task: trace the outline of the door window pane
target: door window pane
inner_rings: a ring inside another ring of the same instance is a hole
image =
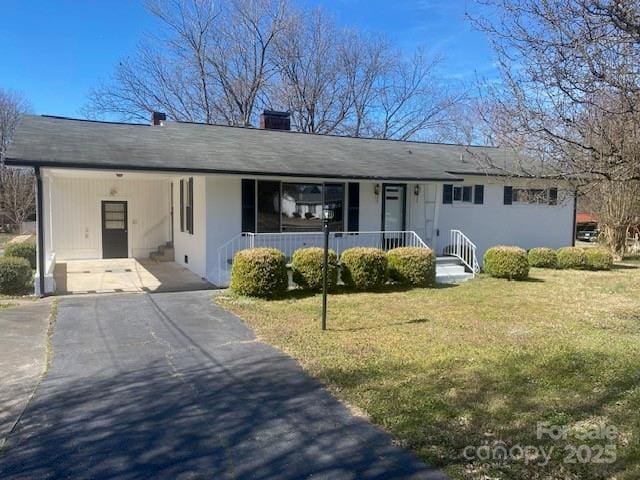
[[[104,225],[105,223],[105,229],[110,230],[124,230],[125,228],[125,222],[121,220],[105,220]]]
[[[322,215],[323,197],[322,184],[283,183],[282,188],[282,232],[296,232],[317,231],[322,229]]]
[[[404,227],[404,220],[403,222],[405,191],[403,186],[385,186],[385,192],[384,227],[385,231],[401,231]]]
[[[259,181],[257,189],[257,231],[261,233],[271,233],[280,232],[280,182],[276,181]]]

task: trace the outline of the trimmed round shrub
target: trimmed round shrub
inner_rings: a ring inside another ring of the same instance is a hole
[[[557,268],[558,265],[556,252],[553,249],[544,247],[539,247],[537,248],[533,248],[528,251],[528,260],[531,267],[548,268]]]
[[[529,273],[529,263],[526,251],[520,247],[512,246],[495,246],[486,251],[483,258],[485,272],[493,277],[500,278],[506,278],[510,280],[523,280],[527,278]]]
[[[585,248],[585,264],[587,269],[594,270],[610,270],[613,265],[613,257],[612,253],[608,250],[603,248]]]
[[[6,257],[18,257],[25,258],[29,263],[32,269],[36,269],[36,247],[35,243],[31,242],[21,242],[19,243],[10,243],[5,246],[4,255]]]
[[[32,269],[27,259],[19,257],[13,257],[9,256],[0,258],[0,293],[11,295],[22,295],[32,292],[32,282],[33,276]]]
[[[318,291],[322,289],[323,248],[313,247],[296,250],[293,255],[291,264],[293,281],[302,288],[314,291]],[[336,253],[329,249],[328,256],[327,284],[329,289],[333,289],[337,285],[338,277],[338,261]]]
[[[232,267],[230,289],[237,294],[260,297],[273,297],[285,293],[288,287],[288,278],[285,257],[281,251],[273,248],[254,248],[239,251],[235,254]]]
[[[359,290],[369,290],[378,288],[385,284],[387,279],[387,260],[383,251],[375,248],[359,247],[346,249],[340,257],[341,269],[341,276],[344,283],[349,287]]]
[[[436,258],[434,253],[430,248],[410,247],[401,247],[390,250],[387,254],[388,274],[391,279],[403,285],[407,285],[421,287],[426,287],[434,285],[435,281],[436,267]]]
[[[562,269],[586,269],[586,258],[585,249],[578,247],[564,247],[557,250],[557,257],[558,267]]]

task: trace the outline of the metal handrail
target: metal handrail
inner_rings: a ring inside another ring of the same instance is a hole
[[[292,256],[294,251],[300,248],[311,247],[321,247],[324,241],[322,232],[293,232],[271,233],[253,233],[246,232],[237,235],[218,247],[217,254],[217,271],[211,276],[216,278],[218,287],[228,284],[233,258],[236,252],[243,249],[257,247],[271,247],[279,249],[289,260]],[[387,250],[401,246],[428,248],[428,246],[415,231],[360,231],[358,232],[330,232],[329,240],[331,249],[339,256],[346,248],[357,247],[375,247]]]
[[[480,272],[480,266],[476,256],[477,249],[476,245],[460,230],[454,229],[450,231],[450,238],[449,249],[446,253],[459,259],[471,272],[475,277],[475,274]]]

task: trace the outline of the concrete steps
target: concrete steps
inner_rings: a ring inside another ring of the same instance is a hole
[[[159,262],[173,262],[175,259],[175,253],[174,248],[171,242],[168,242],[164,245],[159,246],[155,252],[150,253],[149,258],[154,261]]]
[[[469,272],[459,259],[455,257],[446,256],[442,256],[436,258],[436,283],[449,284],[461,283],[474,277],[473,274]]]

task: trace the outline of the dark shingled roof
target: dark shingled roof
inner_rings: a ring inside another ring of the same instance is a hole
[[[222,173],[408,181],[427,180],[457,180],[460,174],[498,174],[499,172],[481,168],[478,159],[489,157],[496,162],[508,161],[506,151],[498,148],[356,138],[201,124],[169,122],[162,126],[100,122],[45,116],[25,115],[18,127],[6,157],[6,163],[12,165],[106,169],[126,169]]]

